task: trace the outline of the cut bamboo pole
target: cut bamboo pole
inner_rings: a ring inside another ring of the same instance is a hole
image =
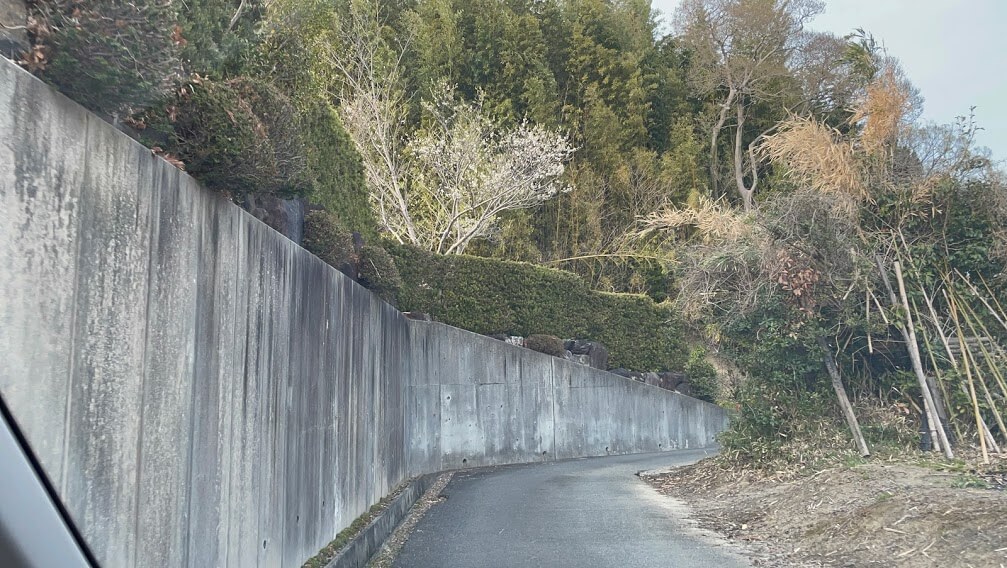
[[[932,442],[934,447],[942,450],[935,426],[936,420],[936,416],[933,411],[933,406],[928,401],[926,396],[927,390],[925,381],[922,377],[922,369],[921,372],[916,374],[919,383],[923,394],[924,409],[927,416],[927,421]],[[894,308],[899,305],[899,301],[896,296],[880,256],[876,256],[875,259],[884,284],[889,296],[889,301]],[[916,359],[910,346],[910,337],[904,323],[896,321],[896,325],[902,335],[908,351],[914,372],[916,371],[917,365]]]
[[[942,423],[936,409],[935,400],[928,384],[923,370],[910,306],[906,292],[900,263],[895,261],[894,266],[903,308],[905,312],[907,325],[903,333],[906,337],[911,361],[923,395],[925,406],[929,404],[928,417],[931,421],[930,428],[936,431],[937,437],[947,459],[953,459],[953,454]]]
[[[989,296],[997,307],[1001,315],[1007,320],[1007,313],[1001,305],[997,297],[992,291],[986,282],[984,278],[981,273],[978,275],[986,290]]]
[[[872,336],[870,323],[871,307],[870,292],[869,288],[865,288],[865,307],[866,315],[867,341],[869,354],[873,354],[874,352],[872,340]]]
[[[1007,323],[986,300],[985,298],[980,295],[977,288],[955,268],[956,273],[971,290],[976,298],[985,305],[995,319],[1002,325],[1006,331],[1007,329]]]
[[[958,366],[957,358],[952,351],[947,337],[943,330],[936,312],[933,306],[933,302],[925,291],[922,291],[925,302],[933,319],[935,329],[936,329],[951,363],[957,370]]]
[[[999,427],[1002,432],[1007,432],[1007,428],[1002,419],[984,379],[979,369],[980,366],[975,356],[966,342],[965,347],[966,351],[962,353],[962,359],[967,361],[975,371],[974,375],[981,387],[986,401],[990,408]]]
[[[947,429],[950,425],[949,415],[946,403],[947,397],[942,384],[934,377],[926,373],[925,378],[934,400],[935,406],[938,416]],[[929,343],[926,338],[925,327],[919,313],[915,300],[912,303],[912,308],[915,315],[915,321],[919,322],[920,326],[924,333],[924,343],[929,351]],[[936,366],[934,368],[936,372]]]
[[[973,409],[976,419],[977,432],[982,432],[982,419],[975,390],[975,386],[969,364],[968,358],[963,356],[962,359],[964,369],[968,380],[969,392],[971,400],[973,404]],[[958,339],[962,353],[964,354],[966,349],[965,344],[964,335],[958,321],[957,309],[953,297],[945,293],[945,297],[948,298],[952,317],[956,327]],[[979,438],[982,455],[985,464],[989,464],[989,458],[984,436],[980,435]]]
[[[822,356],[840,405],[855,441],[862,457],[870,457],[870,451],[864,438],[843,384],[836,364],[831,351],[824,337],[818,337],[818,343],[822,352]]]
[[[985,380],[979,370],[980,366],[976,357],[966,341],[966,352],[962,353],[963,359],[967,357],[971,359],[971,362],[976,371],[976,375],[982,388],[986,400],[1002,433],[1007,433],[1007,428],[989,390]],[[977,332],[969,315],[970,309],[965,302],[958,302],[961,313],[967,324],[973,336],[977,336]],[[994,375],[995,379],[1000,374],[984,344],[980,341],[979,346],[983,354],[987,366]]]
[[[944,332],[930,296],[923,289],[922,293],[926,304],[930,312],[933,322],[946,352],[952,365],[956,370],[960,371],[959,365],[956,357],[950,347],[948,338]],[[994,438],[987,424],[983,418],[979,415],[978,420],[981,427],[981,431],[979,435],[985,437],[989,446],[994,449],[999,455],[1001,451]],[[924,335],[925,341],[928,341],[928,348],[932,364],[938,373],[939,366],[934,358],[933,351],[926,336],[924,327]],[[957,421],[951,421],[959,440],[965,440],[958,426]],[[959,383],[958,385],[961,391],[967,396],[969,396],[968,390],[965,384]]]
[[[989,352],[984,342],[980,342],[979,345],[987,361],[989,367],[1006,401],[1007,399],[1007,382],[997,367],[993,364],[994,360],[993,356]],[[972,321],[976,323],[982,331],[985,337],[993,337],[984,323],[967,303],[959,302],[959,304],[974,336],[978,335],[973,326]],[[1005,436],[1007,436],[1007,430],[1003,430]]]
[[[872,291],[868,290],[871,297],[877,308],[877,309],[886,325],[891,325],[891,323],[887,317],[887,316],[879,301]]]
[[[923,333],[925,345],[927,349],[927,353],[934,371],[938,384],[941,388],[946,400],[950,400],[950,396],[943,390],[944,381],[941,377],[940,368],[935,357],[933,347],[926,330],[926,326],[921,326]],[[949,414],[948,424],[953,429],[958,440],[963,440],[965,439],[958,424],[958,420],[951,419],[950,415],[952,408],[948,405],[947,410]],[[959,383],[962,392],[967,395],[967,391],[964,386]]]
[[[1001,391],[1006,401],[1007,399],[1007,385],[1002,374],[995,364],[995,357],[987,348],[985,342],[980,341],[979,346],[989,369]],[[979,336],[973,323],[978,324],[980,329],[985,333],[984,337],[992,337],[988,332],[987,328],[974,312],[970,306],[963,302],[958,303],[973,335],[973,336]],[[1007,428],[1003,431],[1007,434]]]

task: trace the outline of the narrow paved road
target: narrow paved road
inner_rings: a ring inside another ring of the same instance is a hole
[[[413,532],[393,565],[398,568],[555,568],[746,567],[750,564],[721,541],[702,533],[685,520],[685,511],[672,500],[660,495],[636,476],[635,472],[691,463],[705,456],[704,450],[686,450],[655,454],[620,456],[474,470],[457,473],[442,493],[448,499],[432,507]]]

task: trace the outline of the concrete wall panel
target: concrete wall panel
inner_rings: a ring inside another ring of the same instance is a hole
[[[138,493],[137,482],[147,327],[152,198],[151,188],[157,181],[153,155],[106,124],[91,120],[84,143],[87,148],[87,160],[81,185],[79,249],[77,264],[69,420],[67,428],[63,490],[70,514],[84,527],[100,561],[110,566],[131,565],[136,559]]]
[[[185,564],[191,457],[189,442],[193,437],[192,427],[195,372],[197,287],[196,282],[199,271],[200,234],[204,194],[179,185],[180,172],[159,159],[140,159],[141,180],[149,180],[153,202],[150,221],[150,265],[146,306],[146,337],[140,413],[138,463],[138,494],[143,496],[143,506],[137,508],[137,556],[159,565],[181,566]]]
[[[68,398],[71,354],[80,216],[80,196],[85,164],[85,140],[88,125],[94,118],[63,97],[35,97],[38,86],[13,65],[0,65],[0,244],[0,345],[5,346],[0,361],[0,390],[33,445],[34,450],[56,484],[61,483],[63,473],[65,418]]]
[[[387,304],[280,235],[6,61],[0,60],[0,263],[0,390],[89,543],[105,566],[298,566],[408,476],[446,469],[708,445],[726,423],[723,410],[683,396],[437,323],[409,321]]]

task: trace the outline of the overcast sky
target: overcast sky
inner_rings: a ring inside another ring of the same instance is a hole
[[[810,24],[809,28],[844,35],[859,27],[871,33],[890,53],[901,61],[909,77],[920,90],[925,100],[923,120],[941,123],[952,122],[956,116],[967,115],[971,106],[976,106],[975,114],[978,124],[985,129],[977,135],[979,144],[989,147],[996,161],[1007,161],[1007,0],[826,0],[826,11]],[[670,17],[680,0],[652,0],[653,7]]]

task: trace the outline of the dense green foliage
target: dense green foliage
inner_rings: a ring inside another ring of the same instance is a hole
[[[563,357],[565,353],[565,347],[564,342],[561,338],[551,335],[537,334],[533,334],[524,339],[524,346],[529,349],[556,357]]]
[[[311,211],[306,215],[304,227],[303,246],[310,252],[331,266],[342,271],[349,271],[349,267],[356,264],[356,252],[351,232],[342,226],[334,216],[324,211]]]
[[[696,348],[690,351],[684,370],[688,377],[693,397],[711,402],[716,402],[719,394],[717,371],[706,359],[706,350],[702,348]]]
[[[345,273],[389,303],[395,305],[402,285],[402,281],[394,261],[385,249],[373,244],[365,244],[362,238],[355,239],[353,234],[343,226],[339,219],[327,211],[312,211],[306,216],[304,230],[304,247],[329,265]]]
[[[192,85],[186,94],[178,97],[174,106],[175,119],[170,125],[172,132],[168,149],[185,163],[188,171],[208,186],[238,194],[251,192],[292,196],[304,194],[311,189],[312,183],[305,156],[305,144],[297,124],[295,110],[288,99],[270,84],[243,78],[222,82],[204,82]]]
[[[459,255],[439,256],[411,247],[395,245],[389,247],[401,274],[404,285],[399,298],[399,307],[404,310],[424,312],[445,323],[487,335],[500,333],[525,336],[542,334],[599,341],[610,350],[610,366],[644,370],[681,369],[687,359],[679,322],[667,306],[656,304],[647,296],[596,292],[575,274],[523,263]]]
[[[359,157],[332,107],[324,103],[317,103],[299,112],[298,120],[305,143],[308,169],[314,176],[310,200],[336,216],[341,225],[352,231],[361,233],[368,240],[377,240],[376,222],[369,204]]]
[[[396,264],[390,254],[380,246],[369,244],[365,244],[361,249],[359,257],[359,282],[364,286],[392,305],[396,305],[403,283]]]
[[[86,3],[64,0],[49,0],[31,3],[33,19],[29,26],[35,46],[25,60],[26,65],[77,102],[108,117],[129,109],[139,109],[155,102],[168,93],[182,71],[178,45],[180,38],[176,33],[177,7],[169,3],[148,2],[140,5],[120,0],[102,0]]]

